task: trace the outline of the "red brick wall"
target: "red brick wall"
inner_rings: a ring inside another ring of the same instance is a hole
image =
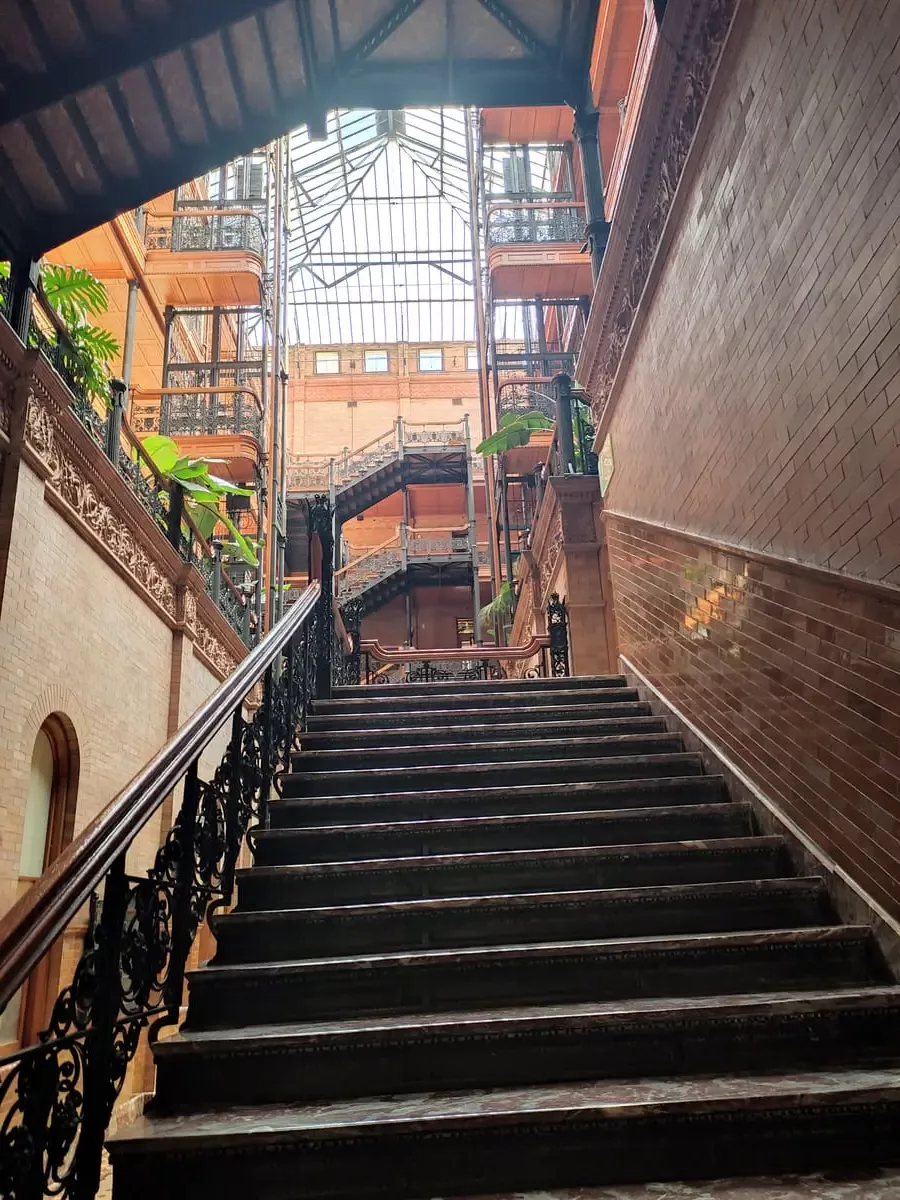
[[[701,129],[706,140],[687,166],[660,268],[612,394],[611,437],[615,468],[605,503],[621,650],[878,900],[900,916],[900,336],[900,95],[897,90],[900,4],[857,0],[745,0]],[[704,546],[703,537],[746,549],[729,554]]]
[[[897,88],[900,5],[879,0],[756,1],[741,20],[740,42],[711,115],[711,131],[691,181],[680,221],[630,365],[620,384],[611,431],[616,466],[607,504],[618,511],[869,578],[900,584],[900,223],[900,98]]]
[[[900,917],[900,597],[804,568],[719,549],[630,520],[607,517],[621,652],[715,742],[827,853],[894,915]]]

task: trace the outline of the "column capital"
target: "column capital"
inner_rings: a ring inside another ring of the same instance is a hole
[[[597,141],[600,115],[598,110],[591,104],[590,106],[584,105],[578,105],[573,108],[573,131],[575,139],[580,143],[586,141]]]

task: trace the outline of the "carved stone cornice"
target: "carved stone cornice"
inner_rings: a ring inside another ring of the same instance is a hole
[[[614,385],[642,302],[646,304],[651,273],[715,76],[741,0],[669,0],[624,180],[577,367],[577,375],[591,394],[597,446],[603,443],[611,414]]]

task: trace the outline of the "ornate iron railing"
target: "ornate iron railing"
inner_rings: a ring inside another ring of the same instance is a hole
[[[263,421],[261,401],[254,388],[238,386],[202,387],[194,387],[161,389],[153,393],[136,393],[132,414],[134,427],[141,432],[157,431],[168,436],[240,435],[246,434],[260,441]]]
[[[492,204],[488,213],[487,230],[488,247],[516,244],[541,243],[582,243],[585,239],[585,215],[582,206],[564,202],[522,202],[516,203]]]
[[[104,1135],[144,1029],[155,1042],[163,1028],[178,1022],[189,953],[202,920],[232,903],[237,862],[248,835],[267,826],[270,792],[278,791],[312,699],[329,695],[333,669],[330,516],[327,500],[320,496],[310,509],[309,526],[320,545],[321,582],[313,582],[287,614],[11,910],[0,924],[0,1009],[9,1002],[85,903],[91,901],[88,928],[72,981],[60,994],[38,1043],[3,1059],[0,1101],[0,1196],[28,1200],[51,1195],[73,1200],[88,1200],[98,1192]],[[133,875],[125,865],[130,845],[180,783],[184,791],[177,816],[146,875]],[[219,731],[230,728],[228,748],[210,779],[200,779],[200,756]]]
[[[291,455],[288,463],[287,474],[288,491],[294,493],[307,493],[332,489],[336,494],[392,462],[399,461],[406,448],[413,452],[426,447],[441,447],[465,444],[465,422],[414,424],[398,420],[391,429],[360,448],[353,450],[345,449],[341,454],[334,457]]]
[[[231,208],[216,205],[206,201],[182,201],[174,211],[146,216],[144,236],[146,248],[150,250],[170,250],[174,252],[221,252],[248,251],[264,259],[266,244],[265,227],[260,213],[243,201]]]
[[[358,680],[368,684],[440,682],[499,679],[513,677],[528,679],[545,677],[563,678],[570,674],[567,607],[564,600],[555,593],[549,597],[546,613],[547,634],[535,635],[524,645],[500,648],[486,645],[450,649],[418,650],[412,648],[384,647],[376,640],[359,641],[361,661]]]

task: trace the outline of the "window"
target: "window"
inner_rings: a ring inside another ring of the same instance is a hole
[[[418,353],[418,369],[422,372],[439,372],[443,370],[443,351],[439,348],[434,349],[420,349]]]
[[[340,357],[338,351],[317,351],[315,354],[315,374],[336,374],[340,372]]]
[[[477,371],[480,365],[478,352],[477,348],[467,348],[466,353],[466,365],[467,369]]]
[[[59,715],[54,714],[46,720],[38,732],[34,743],[26,797],[19,862],[18,891],[19,896],[47,869],[73,836],[78,776],[78,751],[74,731]],[[58,940],[37,965],[20,991],[13,997],[0,1017],[0,1043],[5,1047],[35,1044],[38,1034],[46,1025],[58,991],[62,943]]]
[[[365,351],[364,366],[365,371],[371,373],[387,373],[389,368],[388,353],[386,350]]]

